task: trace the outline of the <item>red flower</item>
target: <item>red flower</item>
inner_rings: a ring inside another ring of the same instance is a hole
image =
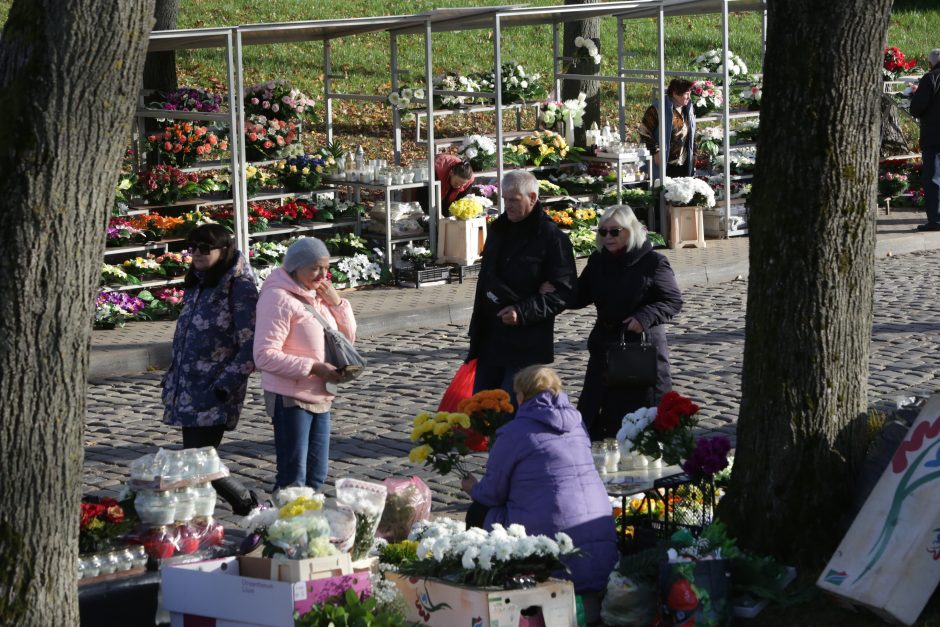
[[[671,430],[677,427],[683,417],[691,416],[698,412],[700,408],[693,402],[674,391],[670,391],[664,395],[657,409],[657,415],[653,425],[656,430],[663,431]]]
[[[471,451],[478,452],[486,452],[488,449],[488,438],[480,433],[471,429],[467,429],[460,427],[456,427],[455,430],[456,430],[464,435],[465,444]]]
[[[106,508],[106,518],[107,522],[117,524],[124,521],[125,515],[123,510],[120,505],[115,504]]]

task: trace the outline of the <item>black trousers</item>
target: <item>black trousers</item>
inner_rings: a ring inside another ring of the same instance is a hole
[[[245,486],[236,477],[230,476],[213,481],[212,484],[219,496],[231,506],[233,513],[243,516],[249,513],[257,504],[257,500]],[[224,425],[203,427],[182,427],[183,449],[209,447],[218,448],[222,440],[225,430]]]

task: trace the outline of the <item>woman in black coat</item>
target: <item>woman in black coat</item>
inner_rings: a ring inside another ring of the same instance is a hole
[[[597,310],[597,319],[588,339],[589,361],[578,406],[593,441],[615,436],[624,415],[641,407],[654,406],[671,387],[669,356],[664,324],[680,311],[683,303],[675,276],[666,257],[654,251],[646,235],[646,228],[638,221],[629,205],[616,205],[608,208],[600,219],[597,238],[598,250],[592,254],[578,280],[578,296],[573,308],[582,308],[593,303]],[[657,381],[653,388],[628,388],[610,387],[607,383],[607,351],[611,344],[617,343],[624,328],[626,342],[637,343],[643,331],[657,350]]]

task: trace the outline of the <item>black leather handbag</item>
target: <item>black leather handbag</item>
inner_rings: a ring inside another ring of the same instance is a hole
[[[627,343],[625,339],[625,326],[621,331],[619,343],[611,346],[607,353],[607,377],[608,385],[612,387],[650,387],[655,385],[657,377],[657,348],[652,344],[647,342],[645,332],[641,334],[640,343]]]

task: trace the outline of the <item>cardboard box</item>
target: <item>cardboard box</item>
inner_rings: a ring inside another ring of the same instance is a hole
[[[442,219],[439,224],[438,243],[438,261],[442,263],[455,263],[465,266],[474,264],[481,256],[486,236],[486,224],[484,216],[467,220]]]
[[[328,598],[341,594],[350,587],[360,593],[371,592],[371,582],[368,573],[352,574],[300,582],[285,582],[241,576],[239,558],[231,557],[221,559],[164,567],[161,572],[161,590],[164,607],[170,612],[173,626],[226,627],[264,626],[269,627],[294,627],[293,612],[305,613]]]
[[[940,481],[937,459],[940,451],[940,395],[935,395],[926,403],[836,551],[816,582],[820,588],[849,601],[865,606],[883,618],[908,624],[914,623],[940,580],[940,501],[937,497]]]
[[[476,588],[445,583],[439,580],[410,577],[389,573],[386,578],[395,583],[404,597],[408,610],[407,621],[434,627],[516,627],[527,622],[520,614],[521,610],[534,606],[540,606],[545,627],[577,627],[575,593],[571,581],[550,580],[528,590],[507,590],[492,588]]]
[[[351,560],[348,554],[343,553],[338,555],[298,560],[277,560],[269,558],[242,556],[239,560],[239,568],[243,576],[280,581],[297,582],[314,580],[350,574],[353,572]]]

